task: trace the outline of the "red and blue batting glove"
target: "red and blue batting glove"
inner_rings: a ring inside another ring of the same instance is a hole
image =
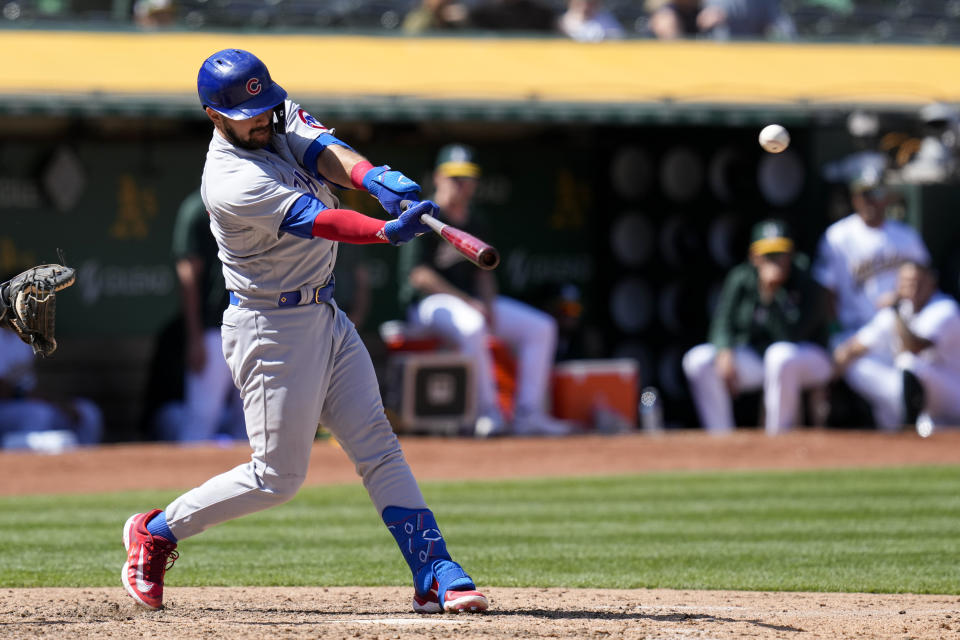
[[[414,204],[401,213],[396,220],[387,221],[384,226],[384,233],[391,244],[398,245],[408,242],[414,238],[431,230],[429,226],[420,219],[421,215],[426,214],[435,215],[438,207],[433,201],[425,200]]]
[[[365,189],[372,195],[377,198],[385,210],[395,217],[399,217],[402,212],[400,204],[403,200],[419,201],[420,186],[400,172],[392,170],[386,165],[374,167],[368,162],[363,162],[356,165],[351,173],[351,179],[355,187]]]

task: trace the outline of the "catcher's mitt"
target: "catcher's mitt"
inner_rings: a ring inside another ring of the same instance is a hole
[[[58,264],[47,264],[34,267],[23,272],[6,282],[0,284],[0,321],[9,324],[25,343],[32,345],[35,355],[47,356],[54,352],[57,346],[54,334],[56,307],[56,292],[72,285],[76,279],[75,269]]]

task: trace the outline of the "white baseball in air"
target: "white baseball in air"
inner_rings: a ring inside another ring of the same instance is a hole
[[[776,124],[770,124],[763,128],[759,135],[759,143],[764,150],[770,153],[779,153],[785,150],[789,146],[790,140],[790,136],[788,132],[782,125]]]

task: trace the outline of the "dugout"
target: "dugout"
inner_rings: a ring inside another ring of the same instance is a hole
[[[518,38],[405,38],[363,36],[21,31],[4,33],[0,53],[17,63],[0,68],[0,261],[5,269],[55,258],[58,246],[79,271],[78,285],[61,298],[58,331],[62,349],[41,364],[41,375],[52,384],[92,397],[105,408],[109,440],[143,439],[139,421],[151,354],[179,305],[169,249],[173,218],[181,199],[197,186],[210,128],[196,102],[193,83],[200,60],[220,47],[237,46],[256,51],[293,98],[377,163],[388,162],[427,183],[434,152],[453,139],[475,145],[486,173],[478,199],[497,232],[493,239],[504,255],[499,281],[506,294],[544,303],[559,284],[574,283],[581,291],[589,356],[638,359],[643,382],[663,388],[668,425],[694,425],[678,358],[704,337],[711,305],[726,269],[743,257],[750,223],[772,214],[788,218],[800,233],[799,246],[810,253],[827,222],[844,212],[843,194],[822,176],[823,165],[858,149],[847,130],[847,116],[858,107],[879,113],[883,129],[918,136],[917,110],[931,100],[960,101],[960,83],[940,71],[958,66],[960,49],[939,47],[636,41],[588,44]],[[947,290],[960,291],[956,186],[905,187],[903,215],[920,228],[933,251]],[[376,325],[402,315],[396,304],[393,247],[364,248],[375,303],[365,329],[376,358]],[[417,71],[415,81],[349,73],[317,61],[337,58],[383,61]],[[758,128],[773,120],[790,127],[794,143],[786,154],[766,156],[755,143]],[[375,202],[347,193],[345,204],[379,216]]]

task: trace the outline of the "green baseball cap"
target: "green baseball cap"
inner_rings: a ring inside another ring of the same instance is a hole
[[[763,255],[773,253],[787,253],[793,250],[794,244],[789,227],[784,221],[777,219],[768,219],[757,223],[752,229],[750,251],[756,255]]]
[[[480,166],[475,162],[476,153],[471,147],[461,144],[451,144],[441,148],[437,156],[436,167],[440,174],[449,177],[459,177],[478,178],[481,173]]]

